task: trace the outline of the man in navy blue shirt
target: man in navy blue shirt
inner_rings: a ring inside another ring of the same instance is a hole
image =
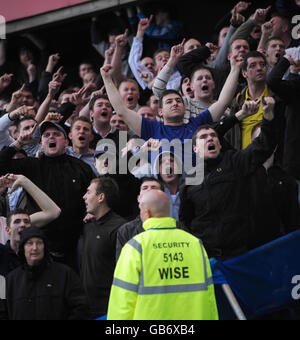
[[[225,83],[218,100],[210,106],[208,110],[204,111],[195,118],[191,118],[188,124],[184,124],[184,119],[185,109],[182,97],[177,91],[171,90],[167,90],[163,95],[160,102],[160,109],[163,119],[163,123],[155,121],[149,121],[134,111],[130,110],[125,106],[112,78],[113,66],[107,64],[101,68],[101,73],[109,99],[116,112],[136,134],[146,141],[152,138],[162,141],[164,139],[171,143],[176,140],[181,142],[182,146],[186,142],[191,140],[194,133],[200,125],[212,123],[219,120],[224,113],[226,109],[230,104],[236,90],[239,75],[242,62],[242,58],[238,57],[231,57],[231,71]],[[183,44],[173,47],[174,53],[180,53],[180,49],[183,49]],[[192,146],[189,153],[192,154]]]

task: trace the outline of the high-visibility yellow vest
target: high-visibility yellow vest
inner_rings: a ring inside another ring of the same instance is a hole
[[[210,265],[206,252],[200,240],[185,231],[176,228],[176,221],[171,218],[151,218],[146,221],[143,226],[146,231],[136,236],[127,243],[123,248],[115,270],[113,284],[111,290],[108,311],[108,320],[218,320],[218,314]]]

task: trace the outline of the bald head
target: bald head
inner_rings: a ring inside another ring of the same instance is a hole
[[[169,217],[170,213],[170,205],[168,197],[165,193],[159,190],[151,190],[143,195],[140,201],[140,206],[141,218],[143,222],[149,218],[168,217]]]

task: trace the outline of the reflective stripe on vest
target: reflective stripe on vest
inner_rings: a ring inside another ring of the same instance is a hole
[[[208,278],[207,275],[207,270],[206,260],[203,248],[202,240],[199,240],[202,255],[204,271],[205,282],[196,284],[174,285],[146,287],[144,284],[144,275],[143,264],[142,264],[140,276],[140,281],[139,285],[133,284],[116,278],[115,277],[113,281],[113,285],[130,291],[138,293],[140,295],[167,294],[165,293],[182,293],[200,291],[208,291],[208,286],[213,284],[212,277]],[[142,248],[141,244],[136,241],[135,239],[131,239],[128,243],[130,245],[138,251],[142,256]]]

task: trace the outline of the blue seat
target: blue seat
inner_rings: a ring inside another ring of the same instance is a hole
[[[98,318],[94,319],[94,320],[98,321],[101,320],[107,320],[107,314],[104,315]]]
[[[295,294],[292,295],[293,290],[295,292],[297,280],[294,279],[300,275],[300,229],[289,234],[239,256],[222,262],[211,259],[211,263],[214,281],[216,290],[218,285],[228,284],[233,292],[241,308],[248,319],[254,318],[265,315],[278,312],[282,310],[299,311],[299,307],[300,301]],[[221,307],[222,303],[218,303]]]

